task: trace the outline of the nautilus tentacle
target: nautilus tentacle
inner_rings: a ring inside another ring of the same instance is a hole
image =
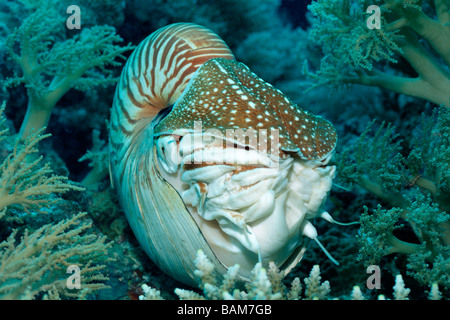
[[[195,285],[194,260],[197,249],[202,249],[212,261],[218,276],[222,276],[231,265],[240,264],[240,277],[247,280],[255,263],[259,261],[266,265],[272,260],[283,272],[289,272],[303,256],[308,237],[317,241],[317,233],[310,220],[319,216],[334,221],[322,208],[335,174],[335,167],[328,164],[337,142],[336,130],[329,122],[298,107],[281,92],[255,75],[243,64],[235,61],[233,55],[222,40],[208,29],[193,24],[179,23],[157,30],[139,45],[127,62],[116,90],[110,124],[111,176],[127,218],[138,240],[152,260],[166,272],[184,283]]]

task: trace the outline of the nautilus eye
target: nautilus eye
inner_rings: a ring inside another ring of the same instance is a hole
[[[222,276],[231,265],[240,264],[240,278],[245,281],[256,263],[261,262],[265,265],[272,261],[286,274],[300,261],[306,248],[307,238],[317,240],[317,233],[310,220],[318,216],[334,221],[322,208],[332,184],[336,167],[328,165],[337,142],[336,132],[331,123],[300,108],[281,92],[257,76],[245,65],[236,61],[225,43],[211,31],[195,24],[179,23],[158,30],[140,44],[127,62],[117,88],[111,117],[110,144],[111,154],[110,163],[112,180],[130,224],[139,242],[153,261],[164,271],[185,284],[195,285],[194,260],[197,250],[201,248],[214,264],[217,276]]]

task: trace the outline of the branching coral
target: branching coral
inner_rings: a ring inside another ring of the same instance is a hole
[[[82,190],[84,189],[68,182],[66,177],[53,174],[49,164],[41,166],[42,156],[35,158],[34,155],[38,153],[37,144],[42,140],[50,136],[50,134],[43,134],[44,128],[27,137],[23,142],[17,141],[13,151],[4,159],[0,166],[0,218],[6,211],[8,206],[16,204],[22,206],[25,210],[32,209],[38,209],[44,206],[48,206],[58,201],[58,198],[52,198],[51,195],[55,193],[62,193],[71,190]],[[0,139],[4,139],[9,130],[2,130],[0,133]],[[5,103],[0,109],[0,121],[4,122],[3,114]]]
[[[197,269],[196,274],[199,278],[199,288],[203,291],[203,295],[191,290],[179,289],[175,289],[175,293],[182,299],[191,300],[274,300],[286,299],[295,300],[301,299],[301,293],[302,287],[299,278],[295,278],[291,284],[291,288],[288,290],[282,281],[283,275],[273,263],[270,263],[268,271],[262,267],[260,263],[256,264],[252,271],[252,276],[249,282],[245,284],[246,292],[237,288],[239,265],[235,265],[229,268],[221,284],[219,285],[213,275],[214,266],[211,262],[201,250],[199,250],[195,261]],[[309,277],[303,280],[306,286],[305,293],[305,299],[326,299],[329,292],[329,281],[321,282],[320,270],[319,266],[314,266]],[[159,291],[143,284],[144,295],[140,296],[140,300],[158,300],[162,299]]]
[[[81,213],[71,218],[53,225],[46,225],[30,234],[27,230],[21,238],[20,243],[16,243],[17,232],[13,232],[6,241],[0,243],[0,299],[33,299],[39,294],[52,290],[54,295],[56,290],[59,295],[82,298],[96,291],[108,287],[101,282],[109,279],[100,272],[106,266],[97,262],[106,261],[105,257],[109,244],[105,244],[105,238],[86,231],[92,227],[92,223],[84,220],[86,213]],[[69,276],[66,272],[69,265],[77,265],[80,269],[80,290],[68,288],[66,284]]]
[[[233,290],[237,281],[237,273],[238,265],[233,266],[229,270],[220,286],[217,283],[216,279],[212,276],[214,267],[202,251],[198,251],[196,261],[196,273],[199,277],[199,287],[203,290],[203,295],[190,290],[176,288],[175,292],[181,300],[187,300],[288,300],[322,300],[333,299],[330,296],[330,283],[327,281],[321,282],[320,266],[314,265],[309,276],[303,279],[305,285],[304,296],[302,298],[302,287],[300,279],[297,276],[291,283],[289,290],[282,281],[283,275],[273,263],[270,263],[268,270],[262,268],[260,263],[256,264],[252,272],[253,276],[249,282],[245,284],[246,292],[236,288]],[[406,288],[402,276],[398,273],[393,290],[393,298],[397,300],[407,300],[411,290]],[[160,291],[145,284],[142,285],[143,295],[138,296],[140,300],[164,300]],[[438,300],[443,297],[436,283],[433,283],[429,292],[429,300]],[[354,286],[353,290],[350,295],[352,300],[363,300],[367,299],[362,292],[359,286]],[[380,295],[378,299],[385,299],[384,295]]]
[[[368,264],[379,263],[381,257],[391,253],[408,254],[408,273],[425,286],[435,283],[446,287],[450,285],[448,274],[450,237],[449,204],[450,194],[450,112],[450,6],[448,1],[358,0],[317,0],[310,5],[309,9],[314,16],[310,36],[322,49],[324,56],[316,73],[307,73],[315,79],[317,85],[354,83],[379,87],[427,100],[443,106],[427,117],[423,116],[422,123],[409,135],[399,136],[394,126],[372,122],[355,142],[346,145],[336,158],[340,180],[376,195],[384,203],[372,212],[366,207],[361,217],[360,258]],[[380,9],[380,28],[373,28],[368,23],[373,12],[367,11],[370,5],[378,5]],[[402,225],[409,225],[418,241],[405,240],[398,236],[398,231],[402,229]]]
[[[93,130],[93,145],[92,149],[88,150],[84,156],[79,159],[79,161],[83,161],[90,160],[89,165],[92,169],[88,174],[82,181],[82,185],[86,186],[86,187],[94,185],[100,181],[109,174],[109,170],[108,166],[109,160],[109,152],[105,141],[100,139],[100,130]]]
[[[325,55],[318,71],[314,74],[307,72],[321,84],[329,84],[356,83],[379,87],[431,101],[437,104],[444,104],[449,108],[450,86],[450,4],[444,0],[407,1],[397,0],[317,0],[308,7],[314,16],[312,29],[310,35],[322,48]],[[404,58],[416,72],[416,76],[399,75],[385,67],[387,63],[395,63],[399,60],[398,56]],[[367,22],[369,15],[365,11],[372,5],[379,5],[381,12],[381,29],[369,28]]]
[[[330,291],[330,285],[328,281],[321,283],[320,269],[318,265],[315,265],[312,269],[309,278],[306,278],[304,281],[306,285],[305,295],[308,299],[317,300],[321,300],[325,299],[328,295]]]
[[[409,300],[408,296],[411,290],[405,287],[405,282],[404,284],[403,278],[399,273],[395,278],[395,284],[393,288],[393,298],[396,300]],[[363,294],[359,286],[355,286],[352,291],[351,296],[351,300],[364,300],[366,299]],[[441,294],[438,289],[437,285],[433,285],[429,295],[429,300],[441,300]],[[384,295],[378,296],[378,300],[384,300],[386,299]]]
[[[86,219],[86,213],[81,213],[66,220],[53,224],[48,224],[31,233],[26,230],[18,243],[18,230],[14,230],[7,240],[0,243],[0,299],[31,299],[44,292],[51,291],[51,295],[82,298],[95,291],[106,287],[102,282],[109,279],[100,273],[105,266],[99,262],[106,261],[105,255],[110,244],[105,243],[106,237],[100,237],[87,231],[92,227],[92,222]],[[17,141],[13,150],[4,160],[0,166],[0,218],[4,216],[9,206],[18,205],[27,211],[31,209],[39,211],[42,207],[52,205],[61,199],[54,195],[72,190],[80,191],[84,189],[68,182],[66,177],[53,174],[49,164],[41,165],[42,156],[34,157],[39,151],[36,145],[50,134],[42,135],[44,128],[28,136],[24,141]],[[72,291],[66,287],[67,274],[66,270],[69,265],[80,266],[81,290]],[[5,121],[4,114],[5,102],[0,109],[0,127]],[[2,129],[0,133],[0,140],[4,139],[8,133],[8,129]]]
[[[450,260],[450,217],[448,213],[450,192],[449,185],[450,178],[449,155],[450,148],[449,131],[450,111],[443,107],[434,112],[431,117],[423,117],[422,124],[415,133],[417,137],[412,139],[408,150],[403,150],[401,142],[393,127],[381,124],[375,134],[371,129],[373,122],[355,144],[347,147],[337,157],[341,181],[357,185],[376,195],[392,207],[386,210],[380,206],[370,214],[367,206],[361,217],[361,233],[359,239],[361,247],[360,256],[368,265],[378,263],[381,257],[393,253],[401,253],[408,254],[408,272],[422,284],[430,285],[435,282],[446,287],[450,286],[449,270]],[[404,222],[409,224],[420,243],[403,241],[396,236],[396,232]]]
[[[436,283],[446,287],[450,286],[449,269],[450,262],[449,249],[442,239],[442,233],[443,223],[449,222],[449,218],[447,214],[438,209],[436,205],[432,204],[418,196],[418,199],[405,209],[395,207],[389,210],[382,209],[380,205],[371,215],[366,211],[361,218],[362,227],[359,242],[361,246],[360,253],[360,258],[365,260],[369,264],[379,263],[382,256],[393,253],[403,253],[408,255],[408,273],[421,283],[430,285]],[[403,227],[399,224],[399,220],[402,216],[410,223],[421,241],[421,243],[414,243],[400,240],[395,234],[395,230]]]
[[[346,183],[355,183],[393,205],[404,207],[409,205],[400,192],[402,188],[416,186],[428,192],[434,201],[438,201],[442,209],[449,210],[448,198],[450,194],[450,166],[449,162],[450,156],[450,111],[445,108],[439,108],[431,117],[423,116],[420,125],[411,139],[408,150],[403,150],[402,141],[392,125],[381,124],[375,131],[373,121],[354,143],[343,148],[337,158],[340,177]]]
[[[105,67],[119,65],[115,58],[124,58],[122,54],[133,47],[129,46],[121,47],[115,44],[122,41],[121,37],[116,34],[114,28],[109,26],[96,26],[89,28],[82,28],[81,32],[72,38],[64,39],[65,17],[59,14],[51,0],[40,4],[30,16],[8,37],[7,46],[10,56],[20,67],[23,75],[8,80],[7,85],[25,83],[29,100],[26,114],[20,130],[20,136],[23,140],[33,132],[47,126],[50,116],[55,105],[68,90],[72,88],[85,91],[97,85],[105,85],[115,83],[115,79],[110,71]]]

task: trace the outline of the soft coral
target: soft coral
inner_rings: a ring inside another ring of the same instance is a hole
[[[122,54],[131,48],[131,44],[123,47],[115,44],[122,41],[121,37],[115,33],[114,27],[108,26],[96,26],[89,28],[85,28],[72,38],[66,39],[64,35],[65,22],[64,17],[60,16],[53,5],[51,0],[39,6],[8,38],[7,47],[10,56],[20,67],[23,75],[8,80],[7,84],[25,83],[29,100],[26,114],[19,133],[20,139],[25,139],[33,132],[47,126],[52,111],[57,102],[72,88],[86,91],[94,86],[116,83],[111,71],[104,67],[109,66],[116,66],[121,64],[114,60],[119,57],[123,58]]]
[[[442,0],[428,1],[380,0],[375,1],[361,0],[316,0],[308,7],[314,16],[311,32],[312,38],[321,46],[325,56],[317,73],[308,73],[317,80],[319,84],[333,84],[353,83],[376,86],[404,94],[425,99],[449,107],[450,89],[450,9],[448,1]],[[366,25],[367,15],[364,10],[374,3],[381,4],[381,29],[369,29]],[[404,58],[414,70],[417,75],[412,77],[396,73],[386,67],[387,63],[396,63],[399,56]]]

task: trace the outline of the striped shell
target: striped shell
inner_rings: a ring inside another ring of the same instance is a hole
[[[317,216],[333,221],[322,208],[335,173],[335,167],[327,165],[333,153],[337,139],[335,130],[329,122],[298,107],[278,90],[255,75],[243,64],[235,61],[234,56],[222,39],[206,28],[190,23],[177,23],[157,30],[143,41],[134,51],[125,65],[115,94],[110,123],[110,168],[112,181],[128,220],[139,242],[150,257],[162,270],[181,282],[196,286],[194,259],[200,248],[214,264],[216,277],[222,277],[229,267],[237,263],[240,265],[239,278],[246,282],[255,263],[259,261],[266,265],[272,260],[286,274],[301,260],[309,237],[317,241],[317,232],[309,220]]]

